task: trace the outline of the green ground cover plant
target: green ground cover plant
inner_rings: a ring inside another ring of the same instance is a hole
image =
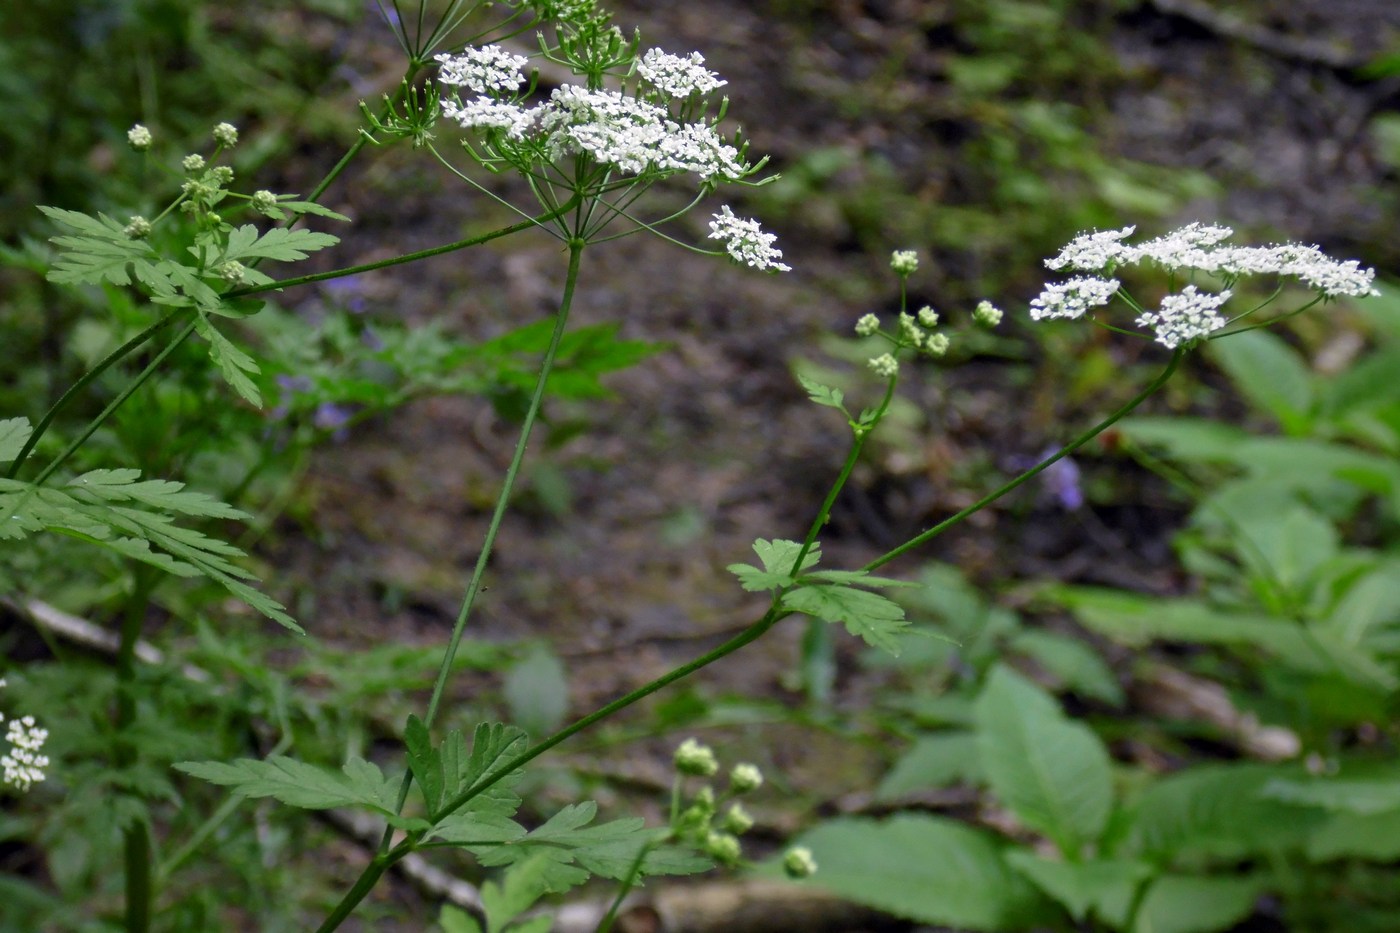
[[[885,795],[928,781],[922,768],[986,785],[1036,844],[1014,844],[984,829],[919,815],[824,825],[774,861],[784,872],[906,916],[988,930],[1087,920],[1133,930],[1215,930],[1245,914],[1283,872],[1239,863],[1313,842],[1273,832],[1287,811],[1289,830],[1397,810],[1383,773],[1315,777],[1306,767],[1240,766],[1135,784],[1118,781],[1107,745],[1003,659],[1020,655],[1044,666],[1066,687],[1112,705],[1122,701],[1108,667],[1077,641],[1027,628],[961,590],[965,615],[919,623],[909,609],[960,591],[945,578],[914,580],[877,574],[1114,428],[1151,464],[1189,484],[1179,463],[1225,467],[1227,479],[1201,503],[1182,552],[1229,599],[1277,620],[1245,622],[1215,605],[1200,609],[1195,630],[1134,627],[1133,633],[1263,643],[1283,664],[1369,702],[1307,723],[1324,771],[1342,767],[1321,748],[1392,694],[1388,548],[1342,546],[1343,530],[1369,496],[1394,501],[1395,404],[1356,375],[1341,388],[1314,380],[1268,328],[1330,301],[1374,297],[1373,271],[1302,245],[1237,246],[1228,228],[1196,223],[1154,238],[1129,228],[1081,234],[1045,264],[1058,275],[1028,306],[1031,320],[1087,319],[1119,336],[1161,345],[1159,374],[1064,446],[940,522],[855,568],[825,565],[821,538],[837,500],[896,399],[903,371],[944,361],[957,343],[1004,320],[990,300],[952,311],[910,306],[918,253],[900,249],[889,260],[901,296],[897,312],[862,316],[854,331],[866,379],[849,392],[804,376],[801,388],[843,425],[848,449],[806,529],[776,529],[727,569],[768,607],[733,637],[571,722],[557,691],[561,668],[545,647],[482,647],[465,638],[498,534],[546,402],[586,402],[603,394],[602,378],[659,350],[607,326],[571,327],[570,314],[587,255],[624,236],[649,234],[771,275],[790,271],[773,235],[726,204],[706,204],[708,237],[688,244],[676,221],[727,188],[760,188],[774,177],[726,125],[725,83],[698,54],[649,48],[590,1],[454,3],[380,6],[406,58],[399,90],[363,112],[360,138],[305,196],[257,187],[232,166],[241,130],[221,121],[196,153],[167,147],[159,128],[136,124],[125,135],[143,182],[122,192],[123,214],[44,204],[49,239],[10,258],[83,295],[85,314],[66,335],[84,369],[46,406],[16,395],[0,424],[0,591],[15,600],[61,592],[67,604],[116,606],[116,651],[96,661],[53,646],[56,661],[7,669],[18,714],[10,714],[4,783],[25,800],[0,826],[37,871],[5,879],[0,918],[24,928],[215,929],[243,920],[267,929],[333,929],[392,911],[371,897],[389,870],[410,858],[451,853],[487,875],[476,912],[444,911],[444,930],[548,930],[541,903],[597,877],[616,884],[607,930],[626,894],[646,878],[746,865],[740,838],[753,824],[740,799],[764,783],[752,764],[725,761],[693,739],[678,746],[666,821],[599,819],[597,802],[580,798],[544,815],[523,810],[530,766],[570,739],[802,617],[814,634],[839,626],[897,664],[936,664],[954,645],[972,659],[956,730],[929,735],[886,780]],[[295,606],[282,605],[248,551],[293,490],[312,450],[338,431],[436,393],[486,397],[519,432],[450,636],[441,648],[312,655],[305,665],[329,685],[314,693],[226,628],[260,615],[282,639],[306,639]],[[565,273],[552,317],[473,344],[433,327],[375,327],[334,306],[314,326],[275,303],[295,290],[529,234],[554,238]],[[350,220],[321,202],[349,165],[399,143],[516,220],[439,246],[354,266],[297,274],[287,268],[335,250]],[[1219,436],[1217,456],[1204,441],[1223,426],[1122,420],[1169,382],[1189,355],[1211,346],[1251,401],[1275,416],[1298,446],[1273,453],[1279,463],[1310,455],[1327,476],[1254,475],[1243,494],[1230,485],[1229,468],[1263,469],[1244,436]],[[316,848],[300,837],[295,811],[357,810],[373,820],[379,842],[343,891],[313,890]],[[513,722],[447,716],[450,684],[465,668],[503,669]],[[427,690],[427,702],[395,709],[387,743],[371,739],[371,714],[355,706],[376,687]],[[1129,595],[1047,591],[1092,629],[1133,608]],[[153,663],[140,638],[153,613],[190,628],[197,648]],[[1200,800],[1241,822],[1235,836],[1199,814]],[[1280,390],[1249,375],[1282,366],[1299,377]],[[1377,377],[1393,349],[1348,371]],[[888,885],[908,865],[922,866],[915,885]],[[518,181],[513,195],[489,183],[496,174]]]

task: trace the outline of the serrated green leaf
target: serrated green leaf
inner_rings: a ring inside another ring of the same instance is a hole
[[[1059,681],[1063,688],[1087,697],[1095,698],[1114,706],[1121,706],[1125,701],[1125,695],[1114,673],[1095,650],[1080,640],[1040,630],[1022,630],[1012,638],[1010,646],[1013,651],[1032,658]]]
[[[28,419],[21,417],[0,421],[0,464],[6,464],[14,461],[19,455],[32,433],[32,428]]]
[[[804,834],[797,842],[811,849],[819,869],[809,882],[848,900],[918,922],[984,931],[1021,930],[1046,917],[1045,902],[1032,886],[1003,863],[1001,846],[992,834],[937,816],[905,815],[881,822],[865,819],[837,819]]]
[[[848,571],[836,570],[820,570],[803,575],[803,581],[818,581],[850,585],[856,585],[877,588],[918,588],[919,583],[891,578],[874,576],[863,570]]]
[[[863,639],[867,644],[896,656],[900,653],[901,645],[898,636],[906,631],[910,625],[901,606],[879,594],[844,586],[823,584],[810,586],[801,586],[784,594],[782,601],[784,608],[810,615],[828,622],[842,622],[850,633]]]
[[[1006,666],[998,666],[991,674],[976,705],[979,755],[992,790],[1026,825],[1047,834],[1067,858],[1077,859],[1086,844],[1097,841],[1106,825],[1114,800],[1109,756],[1101,741],[1084,725],[1066,718],[1053,698]]]
[[[488,880],[481,886],[481,901],[487,921],[487,933],[500,933],[519,915],[532,907],[542,896],[553,892],[549,885],[551,861],[547,854],[540,853],[513,864],[507,869],[499,884]]]
[[[232,763],[212,762],[181,762],[174,765],[176,769],[197,778],[229,788],[237,795],[249,798],[271,797],[287,805],[303,809],[317,810],[341,807],[354,807],[378,813],[396,827],[419,829],[427,826],[423,821],[401,818],[395,814],[399,782],[386,778],[377,766],[363,759],[351,757],[340,774],[284,756],[273,756],[267,760],[241,759]]]
[[[295,261],[307,258],[308,254],[338,244],[339,238],[331,235],[303,229],[273,228],[262,234],[252,225],[244,225],[229,232],[227,241],[218,263],[233,261],[247,262],[251,260],[264,259],[279,261]]]
[[[1134,803],[1134,813],[1126,837],[1130,849],[1162,859],[1182,853],[1198,853],[1228,859],[1267,854],[1303,846],[1312,828],[1325,820],[1324,812],[1263,797],[1262,789],[1276,779],[1298,778],[1306,774],[1301,767],[1253,764],[1201,765],[1156,781]]]
[[[517,728],[499,723],[480,723],[475,729],[470,750],[460,730],[453,730],[446,735],[441,745],[434,747],[422,722],[412,715],[404,732],[410,767],[424,795],[430,819],[437,822],[441,810],[483,779],[496,773],[500,767],[523,750],[526,744],[525,734]],[[512,816],[521,802],[509,788],[520,776],[516,774],[505,778],[470,803],[462,818],[452,823],[457,834],[477,831],[466,826],[464,820],[472,813]]]
[[[1134,918],[1133,933],[1213,933],[1233,927],[1250,913],[1257,898],[1264,886],[1261,879],[1246,877],[1209,877],[1163,876],[1151,884]]]
[[[824,385],[802,375],[798,374],[797,379],[812,401],[819,405],[836,409],[844,412],[844,394],[841,390]]]
[[[261,394],[249,375],[261,372],[260,368],[254,359],[223,336],[202,313],[196,320],[195,329],[209,344],[211,358],[219,368],[226,381],[248,402],[258,408],[262,407]]]
[[[231,561],[244,555],[237,547],[174,523],[177,516],[236,518],[244,514],[202,494],[184,491],[183,484],[158,480],[138,482],[138,470],[104,470],[84,474],[62,487],[37,487],[21,481],[0,479],[0,539],[17,539],[48,530],[91,542],[182,577],[205,575],[261,613],[296,632],[303,632],[281,604],[245,583],[253,575]]]
[[[549,861],[541,876],[551,891],[561,891],[581,883],[591,875],[613,879],[628,878],[641,857],[640,875],[687,874],[710,868],[711,861],[682,848],[662,842],[670,830],[647,828],[641,818],[622,819],[594,826],[589,825],[596,815],[596,804],[590,801],[565,807],[544,824],[525,836],[496,846],[471,847],[484,866],[508,865],[529,857],[544,855]]]
[[[1065,907],[1077,924],[1082,924],[1091,912],[1103,922],[1120,929],[1128,924],[1139,886],[1154,872],[1147,864],[1134,861],[1105,861],[1071,862],[1052,861],[1038,856],[1027,850],[1013,850],[1006,853],[1006,861],[1049,896]]]
[[[1400,811],[1400,780],[1390,779],[1354,779],[1300,780],[1274,779],[1263,786],[1261,793],[1263,797],[1282,802],[1316,807],[1335,812],[1339,811],[1372,816],[1392,811]]]
[[[444,933],[483,933],[482,928],[475,918],[466,912],[446,903],[441,909],[438,922]]]
[[[969,784],[977,785],[985,782],[977,751],[975,734],[961,731],[950,731],[920,737],[898,760],[875,790],[875,799],[883,801],[893,800],[908,794],[941,788],[960,781]]]
[[[732,564],[726,568],[738,577],[744,590],[756,592],[776,589],[792,585],[795,580],[794,571],[798,574],[817,563],[820,558],[820,545],[814,545],[803,558],[801,567],[793,567],[803,546],[798,542],[780,539],[769,540],[759,538],[752,546],[762,565],[762,570],[743,564]]]
[[[345,222],[349,222],[350,218],[312,201],[294,200],[278,201],[278,207],[296,214],[307,214]]]
[[[95,218],[79,212],[41,206],[40,210],[53,221],[76,231],[77,235],[58,236],[50,239],[59,249],[59,254],[46,277],[51,281],[64,284],[97,284],[103,282],[123,286],[131,284],[131,263],[145,263],[141,276],[155,275],[152,261],[158,256],[147,241],[128,238],[124,232],[124,225],[101,213]]]
[[[1208,346],[1210,354],[1218,365],[1229,375],[1237,390],[1257,406],[1274,417],[1288,435],[1301,435],[1309,430],[1316,397],[1314,386],[1316,380],[1305,360],[1276,334],[1260,330],[1233,335],[1229,340],[1212,341]]]

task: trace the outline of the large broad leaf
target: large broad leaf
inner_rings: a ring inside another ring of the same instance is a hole
[[[1291,620],[1270,615],[1221,610],[1199,601],[1184,599],[1164,599],[1104,588],[1052,586],[1043,591],[1045,595],[1072,610],[1081,623],[1129,645],[1143,645],[1155,639],[1204,644],[1242,645],[1272,653],[1299,670],[1322,673],[1340,672],[1357,681],[1389,687],[1397,683],[1394,672],[1371,657],[1366,651],[1343,640],[1329,628],[1319,628],[1309,633]]]
[[[1017,653],[1032,658],[1057,679],[1061,687],[1085,697],[1097,699],[1114,706],[1121,706],[1125,700],[1124,692],[1112,670],[1097,652],[1082,640],[1036,629],[1026,629],[1012,637],[1010,648]]]
[[[1276,779],[1271,781],[1262,788],[1262,795],[1269,799],[1312,807],[1318,807],[1329,811],[1371,816],[1400,810],[1400,779],[1393,775],[1388,778],[1360,779],[1303,780]]]
[[[1144,863],[1133,861],[1106,861],[1072,862],[1053,861],[1039,857],[1026,850],[1014,850],[1006,853],[1006,860],[1044,892],[1065,907],[1076,922],[1081,924],[1091,914],[1115,928],[1121,928],[1128,924],[1139,886],[1153,873],[1151,867]]]
[[[1305,360],[1278,336],[1262,329],[1234,335],[1228,340],[1212,341],[1209,353],[1235,383],[1236,389],[1258,407],[1274,417],[1287,434],[1296,435],[1307,433],[1315,403],[1314,377]]]
[[[1211,933],[1231,928],[1250,913],[1263,886],[1261,880],[1253,878],[1164,876],[1158,879],[1149,888],[1135,917],[1132,933]]]
[[[1126,848],[1158,858],[1169,858],[1181,853],[1194,853],[1227,858],[1239,858],[1303,846],[1312,828],[1325,818],[1321,810],[1296,806],[1264,797],[1263,789],[1277,779],[1297,779],[1305,775],[1299,766],[1241,764],[1197,767],[1160,780],[1147,789],[1135,803],[1135,815],[1126,834]]]
[[[907,752],[898,760],[878,786],[875,794],[877,799],[888,800],[909,794],[943,787],[958,782],[980,784],[985,782],[977,752],[975,735],[968,732],[945,732],[919,738]]]
[[[1308,837],[1305,850],[1309,859],[1315,862],[1323,862],[1338,859],[1362,858],[1380,862],[1392,862],[1400,858],[1400,809],[1377,814],[1346,812],[1331,813]]]
[[[1001,846],[994,836],[949,819],[920,815],[904,815],[882,822],[863,819],[837,819],[802,835],[799,843],[811,849],[819,869],[810,882],[848,900],[922,923],[943,924],[978,931],[1017,930],[1045,917],[1048,906],[1032,887],[1003,863]]]
[[[1106,749],[1089,728],[1066,718],[1053,698],[1005,666],[994,669],[977,703],[978,748],[984,770],[993,792],[1028,826],[1047,834],[1067,857],[1077,858],[1085,844],[1096,841],[1106,825],[1113,803],[1110,760]]]

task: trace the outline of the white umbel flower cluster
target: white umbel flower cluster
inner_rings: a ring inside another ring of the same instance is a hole
[[[1296,280],[1319,293],[1320,298],[1365,297],[1379,294],[1373,286],[1375,273],[1354,260],[1339,261],[1325,255],[1318,247],[1291,243],[1261,247],[1232,246],[1227,241],[1235,231],[1225,226],[1194,223],[1137,245],[1126,242],[1136,227],[1080,234],[1045,264],[1052,269],[1088,273],[1048,287],[1031,304],[1032,319],[1080,317],[1091,308],[1105,304],[1118,290],[1119,282],[1106,276],[1126,266],[1148,263],[1174,275],[1207,274],[1228,286],[1246,275],[1267,275]],[[1155,339],[1170,349],[1200,339],[1226,326],[1230,319],[1218,313],[1232,293],[1228,287],[1214,294],[1188,284],[1180,293],[1167,296],[1157,311],[1145,311],[1136,319],[1137,326],[1153,328]]]
[[[48,731],[38,726],[32,715],[9,719],[5,738],[10,747],[9,752],[0,757],[0,783],[14,788],[20,792],[28,791],[33,784],[44,781],[46,775],[45,770],[49,765],[49,759],[40,752],[48,736]],[[0,678],[0,687],[5,686],[5,681]],[[5,719],[0,713],[0,722]]]
[[[1064,247],[1057,256],[1045,261],[1048,269],[1103,273],[1128,265],[1150,263],[1172,273],[1201,272],[1220,277],[1228,282],[1245,275],[1270,275],[1296,279],[1330,298],[1375,296],[1373,268],[1362,268],[1356,260],[1338,261],[1327,256],[1316,246],[1289,243],[1263,247],[1240,247],[1225,243],[1235,233],[1230,227],[1193,223],[1157,238],[1135,245],[1122,242],[1135,231],[1135,227],[1081,234]]]
[[[688,56],[671,55],[658,48],[652,48],[643,55],[638,65],[638,74],[651,85],[669,97],[679,99],[687,98],[692,94],[708,94],[729,83],[703,67],[705,58],[698,52],[693,52]]]
[[[737,148],[726,143],[712,125],[704,122],[680,122],[664,107],[648,99],[621,92],[566,85],[556,88],[545,102],[527,108],[516,101],[526,59],[506,53],[497,46],[488,46],[454,55],[439,55],[440,83],[449,88],[466,87],[480,96],[461,102],[451,93],[442,100],[442,114],[466,129],[504,134],[505,140],[488,138],[488,145],[504,157],[530,161],[540,152],[552,160],[582,153],[632,176],[652,171],[668,174],[694,173],[704,181],[741,179],[750,171]],[[643,58],[638,71],[662,93],[679,97],[705,93],[725,83],[702,67],[703,57],[694,52],[688,59],[652,49]]]
[[[1119,280],[1080,276],[1064,282],[1047,285],[1040,295],[1030,303],[1032,320],[1054,319],[1058,318],[1073,319],[1082,317],[1089,309],[1107,304],[1118,291],[1120,284]]]
[[[514,93],[525,81],[524,69],[529,59],[508,52],[498,45],[469,47],[457,56],[444,52],[433,57],[440,65],[438,80],[441,84],[454,87],[466,87],[479,94]]]
[[[1146,311],[1136,319],[1136,324],[1141,327],[1153,327],[1158,342],[1171,349],[1207,335],[1225,326],[1228,320],[1218,313],[1218,309],[1232,295],[1228,289],[1216,294],[1198,292],[1195,285],[1187,285],[1181,293],[1165,296],[1158,312]]]
[[[781,262],[782,252],[772,246],[776,239],[775,235],[763,231],[756,220],[737,217],[728,205],[724,205],[710,223],[711,232],[708,238],[723,240],[728,253],[735,261],[760,270],[789,271],[791,267]]]

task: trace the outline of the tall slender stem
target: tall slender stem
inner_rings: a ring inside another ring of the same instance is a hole
[[[123,405],[159,368],[167,357],[187,339],[194,330],[196,318],[192,318],[159,354],[155,356],[151,361],[88,425],[34,480],[34,486],[41,485],[74,453],[91,437],[113,412]]]
[[[1073,440],[1054,454],[962,510],[915,537],[866,564],[861,569],[868,571],[876,569],[917,548],[1023,484],[1086,444],[1135,409],[1164,385],[1176,370],[1187,352],[1185,348],[1178,348],[1160,374],[1140,392],[1118,409]]]
[[[135,651],[141,632],[155,575],[151,568],[140,568],[135,575],[134,587],[124,612],[116,661],[117,684],[115,765],[119,768],[130,767],[138,758],[138,748],[126,732],[136,723],[138,712],[135,694],[136,661]],[[150,832],[147,822],[139,819],[130,822],[123,829],[125,901],[125,928],[128,933],[149,933],[153,895],[153,871]]]

